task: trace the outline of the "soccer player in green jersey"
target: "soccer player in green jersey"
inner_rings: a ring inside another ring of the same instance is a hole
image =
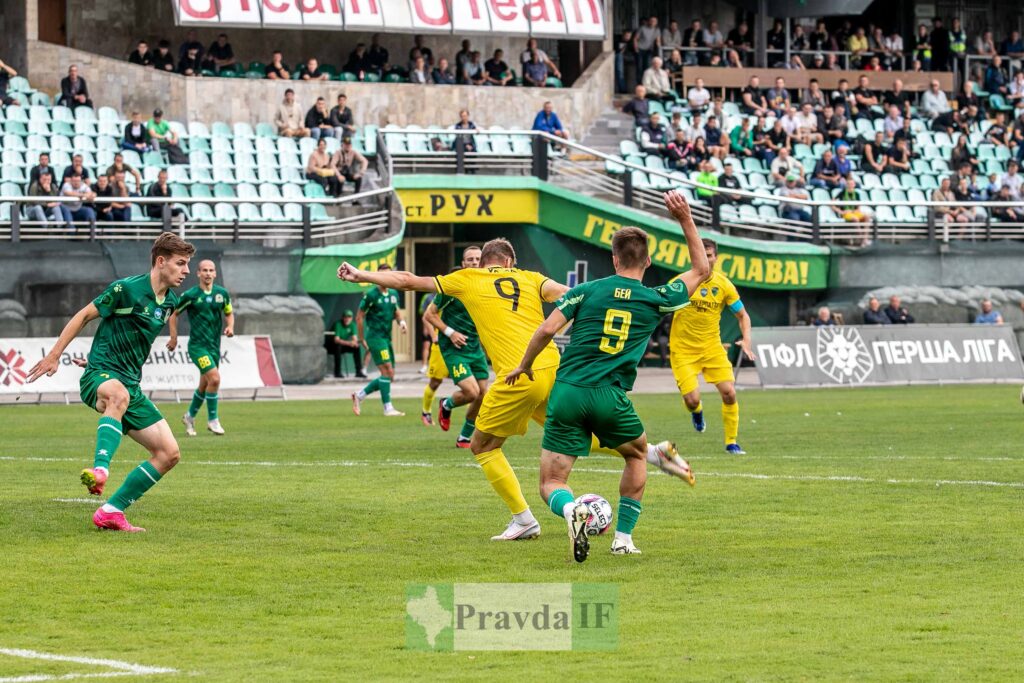
[[[475,426],[475,422],[489,379],[489,367],[474,322],[463,304],[457,299],[439,292],[424,313],[424,320],[440,332],[437,343],[448,375],[458,388],[451,396],[440,401],[438,422],[443,431],[450,429],[453,408],[468,404],[465,421],[456,442],[456,447],[468,449]],[[482,252],[479,246],[470,246],[463,251],[462,268],[478,268]],[[432,397],[440,382],[432,378],[427,388]]]
[[[131,471],[124,482],[111,498],[94,513],[93,522],[98,528],[132,532],[145,530],[129,524],[123,513],[177,464],[180,458],[179,447],[167,422],[140,388],[141,373],[154,341],[177,306],[179,300],[171,288],[180,286],[189,272],[188,264],[195,251],[193,246],[172,233],[162,233],[151,249],[151,272],[116,281],[72,318],[49,353],[30,370],[28,382],[34,381],[43,375],[52,376],[58,369],[61,355],[72,340],[93,320],[101,318],[86,363],[79,363],[85,370],[80,380],[81,398],[85,404],[100,413],[93,467],[82,471],[81,480],[91,494],[100,495],[108,478],[110,463],[125,433],[150,452],[150,458]]]
[[[394,377],[394,353],[391,341],[391,334],[393,322],[397,321],[403,333],[407,333],[407,326],[402,316],[399,306],[399,293],[393,289],[376,286],[365,292],[356,317],[359,345],[369,350],[380,372],[380,377],[374,379],[362,390],[352,394],[353,412],[357,415],[361,415],[361,403],[369,395],[379,390],[384,408],[384,415],[390,417],[405,416],[391,403],[391,384]],[[377,270],[390,272],[391,266],[382,263]]]
[[[208,414],[207,429],[216,435],[224,435],[225,431],[219,422],[218,409],[221,378],[219,370],[220,356],[220,336],[233,337],[235,319],[229,293],[226,289],[214,283],[217,276],[216,265],[212,260],[204,260],[199,263],[198,270],[199,285],[191,288],[180,295],[178,306],[168,322],[170,339],[166,347],[173,352],[177,346],[177,322],[182,311],[187,311],[190,324],[188,355],[200,372],[199,385],[193,396],[189,409],[182,419],[188,436],[196,436],[195,418],[205,400]]]
[[[665,195],[666,206],[682,227],[691,260],[691,269],[669,284],[650,289],[641,283],[650,262],[647,233],[635,227],[623,227],[612,236],[612,257],[616,275],[578,285],[561,296],[554,311],[536,331],[519,366],[505,379],[511,386],[524,374],[532,380],[534,359],[566,324],[572,321],[571,339],[565,350],[548,403],[541,456],[540,493],[552,511],[568,523],[571,554],[580,563],[590,554],[586,528],[588,507],[576,503],[566,481],[577,458],[590,454],[592,436],[624,457],[615,535],[611,550],[615,554],[638,554],[631,535],[640,514],[646,479],[647,436],[627,394],[635,382],[637,365],[642,359],[649,338],[664,314],[688,305],[690,295],[710,274],[708,259],[684,197],[673,190]]]

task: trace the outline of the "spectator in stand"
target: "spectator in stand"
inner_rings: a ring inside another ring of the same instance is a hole
[[[534,50],[529,61],[523,65],[523,76],[525,85],[536,87],[545,87],[549,72],[546,64],[538,53]]]
[[[950,182],[953,189],[954,196],[958,202],[966,203],[971,201],[970,182],[969,177],[962,177],[958,175],[955,183]],[[960,207],[961,213],[967,218],[968,222],[973,222],[976,218],[976,212],[973,206],[966,204]]]
[[[185,54],[179,61],[177,72],[181,75],[186,76],[201,76],[200,51],[193,47],[190,47]]]
[[[367,378],[362,371],[361,357],[362,347],[358,340],[356,325],[353,318],[353,311],[345,310],[342,314],[341,319],[333,326],[333,344],[331,351],[334,358],[334,374],[336,378],[342,377],[342,358],[346,355],[351,355],[357,378]]]
[[[204,49],[202,43],[198,41],[195,29],[190,29],[186,34],[186,38],[179,48],[178,55],[179,62],[185,58],[190,50],[195,50],[198,58],[201,62]]]
[[[654,55],[660,54],[661,42],[661,37],[657,17],[652,15],[637,29],[637,44],[639,52],[639,63],[638,67],[641,72],[646,71]]]
[[[811,59],[811,63],[808,68],[812,70],[824,70],[832,68],[827,62],[824,54],[818,52],[813,55]]]
[[[754,154],[754,149],[753,134],[750,128],[750,121],[749,117],[742,117],[740,124],[734,127],[730,133],[730,147],[734,155],[741,157],[752,157]]]
[[[981,57],[987,57],[990,59],[998,54],[992,31],[987,29],[975,40],[975,52]]]
[[[175,72],[175,60],[170,50],[170,42],[165,39],[161,39],[158,43],[157,50],[151,53],[151,58],[152,66],[160,71],[167,72]]]
[[[662,30],[661,35],[661,49],[676,48],[683,46],[683,36],[680,30],[677,20],[670,20],[667,28]],[[697,23],[699,28],[699,20]]]
[[[111,220],[118,222],[129,222],[131,219],[131,202],[127,200],[129,193],[125,179],[125,173],[121,171],[109,176],[111,179],[110,183],[113,191],[113,197],[117,198],[122,201],[115,201],[111,203]]]
[[[463,71],[465,71],[466,65],[473,56],[473,49],[470,42],[467,40],[462,40],[462,49],[455,53],[455,68],[459,73],[459,83],[464,85],[467,81],[463,77]]]
[[[930,69],[937,71],[949,71],[950,43],[950,34],[948,29],[944,28],[942,19],[937,17],[933,19],[933,29],[930,35],[929,42],[932,52],[931,65]]]
[[[64,169],[61,180],[62,187],[71,176],[77,174],[82,178],[83,182],[87,184],[90,178],[89,170],[83,164],[83,158],[81,154],[77,153],[72,156],[72,164]]]
[[[355,135],[356,129],[354,122],[354,118],[351,110],[347,105],[347,97],[344,93],[340,93],[337,98],[337,103],[331,110],[329,114],[329,123],[333,130],[333,135],[339,140],[347,136]]]
[[[775,115],[776,117],[781,116],[783,112],[787,110],[791,102],[791,98],[783,77],[776,77],[774,86],[767,91],[766,99],[768,107]]]
[[[907,117],[911,116],[911,97],[909,93],[904,90],[903,81],[898,79],[894,79],[892,89],[883,93],[882,102],[887,109],[893,106],[897,106],[902,116]]]
[[[1011,129],[1012,145],[1017,150],[1016,158],[1019,163],[1024,163],[1024,107],[1016,109],[1020,113],[1018,117],[1014,122]]]
[[[310,130],[303,125],[304,118],[299,105],[295,100],[295,92],[290,88],[285,91],[284,100],[276,112],[274,122],[278,131],[278,135],[285,137],[302,138],[310,136]]]
[[[202,61],[202,68],[212,71],[218,75],[223,69],[227,69],[234,66],[236,62],[232,47],[228,41],[228,37],[226,33],[219,33],[217,40],[210,45]]]
[[[868,219],[868,210],[860,204],[864,199],[857,188],[855,177],[851,174],[845,177],[840,185],[832,192],[832,198],[846,203],[831,207],[840,218],[847,222],[861,223]]]
[[[951,223],[966,223],[971,220],[959,205],[941,206],[934,207],[936,217],[941,219],[947,226]],[[934,190],[931,199],[934,202],[957,202],[956,197],[952,190],[951,179],[947,176],[943,176],[940,182],[940,186]]]
[[[8,90],[10,79],[15,77],[19,74],[13,67],[0,60],[0,109],[7,106],[16,105],[20,105],[20,101],[16,98],[8,95]]]
[[[429,71],[425,60],[422,56],[418,56],[415,60],[412,68],[409,74],[409,82],[415,84],[426,84],[432,81],[432,77]]]
[[[809,196],[807,192],[796,186],[800,176],[792,172],[785,176],[784,186],[778,189],[779,196],[787,199],[797,199],[808,200]],[[802,205],[782,201],[780,215],[784,220],[808,222],[811,222],[812,218],[810,212]]]
[[[113,163],[106,169],[105,174],[116,179],[119,173],[123,176],[132,175],[135,181],[135,187],[141,191],[142,183],[142,177],[139,171],[130,165],[124,163],[124,158],[122,153],[118,152],[114,155]]]
[[[61,80],[61,94],[56,103],[74,109],[81,106],[92,108],[93,104],[89,96],[88,88],[85,79],[79,76],[77,65],[71,65],[68,70],[68,75]]]
[[[772,163],[770,167],[770,175],[775,185],[782,187],[786,185],[786,179],[791,175],[795,177],[795,185],[802,187],[805,183],[805,171],[802,163],[798,160],[790,156],[790,152],[788,148],[784,147],[778,150],[778,155]]]
[[[765,144],[766,150],[763,160],[769,167],[782,149],[789,149],[791,145],[790,137],[783,128],[781,120],[777,119],[773,123],[772,127],[766,134]]]
[[[64,203],[54,201],[38,204],[27,204],[25,212],[27,220],[46,224],[48,219],[55,223],[64,225],[69,230],[74,230],[70,224],[72,217],[70,210]],[[46,168],[40,172],[38,179],[31,183],[27,194],[32,197],[57,197],[59,193],[57,188],[53,182],[53,177],[50,169]]]
[[[647,89],[639,84],[634,91],[632,99],[623,105],[623,114],[633,114],[633,125],[639,128],[646,125],[650,118],[650,100],[647,99]]]
[[[168,172],[162,168],[158,174],[157,181],[151,184],[146,193],[146,197],[167,199],[172,197],[170,189],[168,185]],[[145,205],[145,211],[147,216],[152,219],[161,219],[163,215],[163,203],[149,203]],[[171,222],[180,226],[185,223],[185,215],[183,209],[173,206],[170,209]]]
[[[665,125],[662,123],[660,113],[656,112],[651,114],[648,124],[641,129],[640,136],[640,147],[647,153],[662,156],[666,155],[669,138]]]
[[[456,135],[452,148],[457,149],[460,144],[464,145],[466,152],[477,152],[477,147],[474,135]],[[452,127],[457,130],[475,130],[478,128],[470,118],[468,110],[463,109],[459,111],[460,120]]]
[[[152,66],[152,56],[149,49],[148,43],[144,40],[139,40],[136,50],[132,51],[128,58],[128,62],[134,64],[146,67]]]
[[[720,30],[718,21],[712,20],[702,34],[705,47],[715,50],[717,54],[721,55],[721,51],[725,44],[723,35]]]
[[[849,145],[847,138],[848,121],[845,115],[845,107],[840,104],[835,107],[831,116],[827,117],[826,132],[826,142],[830,144],[836,149]],[[828,107],[826,107],[826,115],[828,111]]]
[[[308,81],[329,80],[329,75],[320,68],[316,58],[309,58],[305,64],[299,68],[298,75],[298,79]]]
[[[966,32],[962,27],[959,17],[953,17],[949,37],[950,44],[949,48],[950,52],[950,67],[956,66],[955,70],[961,73],[965,73],[964,69],[967,50],[967,36]]]
[[[889,107],[888,113],[883,122],[883,128],[886,138],[891,139],[895,136],[896,132],[902,129],[904,120],[898,105],[893,105]]]
[[[691,25],[682,35],[680,46],[684,48],[683,53],[683,60],[686,65],[696,65],[700,63],[702,55],[700,49],[705,47],[705,32],[702,28],[700,20],[696,19],[692,21]]]
[[[1010,59],[1010,71],[1020,71],[1021,67],[1021,61],[1024,56],[1024,42],[1019,31],[1012,30],[1009,38],[1002,42],[1000,53]]]
[[[803,95],[800,101],[801,105],[806,103],[811,104],[814,111],[819,112],[823,110],[826,103],[825,95],[821,89],[817,78],[811,78],[808,84],[808,88],[804,90]]]
[[[93,188],[94,195],[94,199],[112,199],[114,196],[114,189],[108,176],[100,174],[96,179],[96,182]],[[97,202],[94,200],[90,205],[96,215],[98,221],[109,221],[113,220],[113,204],[108,202]]]
[[[469,60],[463,64],[463,83],[471,85],[480,86],[486,84],[486,73],[479,51],[473,51],[470,56]]]
[[[832,92],[830,98],[830,102],[834,107],[840,104],[844,105],[851,118],[856,118],[857,107],[856,94],[849,87],[848,79],[842,78],[838,82],[837,89]]]
[[[833,326],[837,325],[837,321],[827,306],[822,306],[818,311],[816,316],[812,323],[814,327],[827,326]]]
[[[331,154],[327,152],[327,145],[326,138],[320,138],[318,142],[316,148],[309,156],[305,170],[306,179],[321,185],[327,195],[337,197],[340,193],[338,186],[338,179],[336,171],[331,162]]]
[[[679,49],[673,49],[670,54],[669,60],[665,64],[665,69],[670,75],[681,74],[685,65],[682,59],[681,53]]]
[[[508,65],[503,59],[503,51],[500,49],[496,49],[492,58],[486,61],[484,65],[485,83],[489,85],[500,86],[515,85],[511,70]]]
[[[1005,222],[1013,222],[1024,221],[1024,209],[1017,207],[1003,206],[991,207],[990,212],[992,217]],[[994,197],[989,198],[993,201],[1004,202],[1010,202],[1014,200],[1010,195],[1010,188],[1005,185],[1001,185]]]
[[[868,302],[868,306],[863,315],[863,322],[867,325],[887,325],[892,323],[886,313],[881,309],[879,300],[875,297],[871,297]]]
[[[975,319],[975,324],[1003,324],[1004,320],[1000,312],[994,309],[991,300],[986,299],[981,302],[981,313]]]
[[[911,163],[911,156],[906,139],[898,139],[894,146],[889,149],[888,153],[887,172],[898,174],[906,173],[910,171]]]
[[[839,187],[841,180],[832,149],[826,149],[816,163],[810,179],[807,184],[813,187],[831,190]]]
[[[930,84],[929,90],[922,95],[920,111],[930,119],[934,119],[939,115],[952,111],[945,93],[940,88],[939,81],[933,79]]]
[[[267,79],[274,80],[291,80],[291,73],[289,67],[283,61],[283,56],[281,51],[275,50],[272,54],[271,62],[266,66],[264,72]]]
[[[1019,166],[1018,162],[1014,160],[1010,160],[1007,165],[1007,170],[1000,178],[1000,186],[1009,188],[1011,200],[1018,201],[1022,199],[1022,183],[1024,179],[1018,172]]]
[[[723,135],[721,130],[718,125],[718,118],[713,115],[708,117],[704,132],[704,138],[708,151],[710,155],[723,160],[729,154],[729,139]]]
[[[687,101],[691,113],[701,113],[705,111],[711,99],[711,93],[705,88],[703,78],[697,77],[694,82],[687,92]]]
[[[361,81],[365,79],[367,73],[373,71],[369,58],[366,51],[366,45],[363,43],[357,43],[354,48],[349,54],[348,59],[343,68],[344,72],[355,74],[357,79]],[[324,75],[329,79],[329,73]],[[410,64],[410,71],[414,64]]]
[[[867,61],[863,68],[866,71],[871,71],[878,72],[883,70],[880,57],[876,55],[872,55],[870,58],[864,57]]]
[[[557,115],[553,110],[553,104],[549,101],[545,101],[542,109],[536,116],[533,123],[533,130],[542,131],[555,136],[565,139],[569,139],[569,134]]]
[[[884,31],[881,27],[875,27],[868,36],[868,50],[875,57],[879,57],[880,68],[871,70],[890,70],[892,66],[890,55],[885,43],[886,43]]]
[[[871,110],[871,108],[878,105],[880,100],[877,92],[871,89],[868,75],[861,75],[859,78],[858,87],[853,91],[855,103],[854,112],[854,118],[876,118],[876,116]]]
[[[310,108],[306,114],[304,123],[306,128],[310,130],[310,135],[313,139],[318,140],[322,137],[325,138],[334,136],[335,132],[330,120],[330,114],[327,108],[326,101],[323,97],[318,97],[313,107]]]
[[[795,133],[791,136],[801,143],[808,145],[824,142],[824,135],[818,129],[818,120],[810,104],[804,104],[801,109],[795,116],[797,127]]]
[[[432,75],[432,79],[435,84],[454,85],[456,82],[455,74],[450,67],[447,59],[443,57],[438,60],[437,65],[433,70]]]
[[[904,43],[902,35],[895,29],[885,38],[884,45],[890,57],[892,68],[899,63],[904,54]]]
[[[74,197],[79,201],[63,203],[71,213],[71,219],[76,222],[94,223],[96,219],[96,214],[92,207],[86,204],[91,202],[95,199],[95,195],[90,188],[84,181],[82,175],[77,172],[73,172],[64,183],[61,188],[61,195],[67,197]]]
[[[851,176],[854,170],[853,161],[846,155],[849,147],[845,145],[840,145],[835,150],[835,161],[840,177],[845,178]]]
[[[699,171],[694,181],[701,185],[705,185],[710,187],[699,187],[695,188],[695,193],[697,198],[712,204],[716,202],[716,191],[709,188],[718,186],[718,179],[713,170],[713,166],[708,160],[700,162]]]
[[[414,44],[409,53],[409,62],[413,62],[413,52],[418,51],[424,58],[428,64],[433,65],[434,63],[434,57],[431,49],[425,46],[424,44],[422,35],[414,35]]]
[[[700,113],[692,115],[689,127],[685,130],[686,134],[687,140],[695,144],[698,138],[703,139],[705,136],[705,128]]]
[[[974,91],[974,83],[970,80],[965,79],[962,86],[961,93],[956,97],[959,111],[966,111],[972,105],[981,110],[981,104],[980,99]]]
[[[363,178],[368,167],[368,160],[358,151],[354,148],[350,137],[344,137],[340,148],[332,155],[331,164],[336,171],[338,180],[338,197],[343,193],[344,182],[352,182],[354,186],[354,193],[358,194],[361,190]]]
[[[826,27],[826,22],[819,19],[816,23],[815,29],[808,37],[808,49],[816,51],[830,51],[833,47],[831,39]]]
[[[708,160],[710,156],[704,137],[698,137],[693,142],[692,146],[685,152],[684,161],[685,168],[689,171],[693,171],[699,169],[701,162]]]
[[[909,313],[908,309],[902,306],[900,296],[894,295],[890,297],[888,307],[883,311],[891,324],[913,324],[915,321],[914,317]]]
[[[861,170],[865,172],[873,173],[880,175],[885,172],[888,162],[888,147],[884,141],[884,133],[876,130],[873,142],[869,142],[864,145],[861,161]]]
[[[733,165],[729,162],[725,162],[723,166],[723,173],[718,176],[717,183],[720,188],[736,190],[741,190],[742,188],[739,178],[733,172]],[[742,195],[735,193],[719,193],[715,198],[721,204],[739,204],[750,203],[750,199]]]
[[[863,66],[864,53],[868,51],[868,40],[863,27],[858,27],[854,34],[850,35],[845,46],[852,56],[851,63],[851,67]]]
[[[615,67],[616,93],[622,93],[628,92],[636,81],[638,54],[634,32],[628,30],[623,32],[618,42],[615,54]],[[521,62],[521,66],[526,63]]]
[[[932,58],[933,52],[931,43],[931,39],[928,28],[925,24],[919,24],[915,42],[914,55],[915,60],[920,61],[923,71],[930,71],[932,66]]]
[[[809,48],[809,40],[802,24],[796,23],[792,28],[790,46],[791,52],[806,52]]]
[[[767,125],[765,117],[758,117],[752,130],[753,156],[761,161],[765,164],[769,165],[774,158],[775,152],[769,137],[769,131],[766,129]]]
[[[684,130],[679,129],[675,131],[673,139],[666,145],[665,156],[669,167],[674,170],[688,171],[688,156],[692,148],[692,144],[686,139],[686,135]]]
[[[995,55],[990,63],[985,69],[983,82],[984,86],[984,90],[991,94],[996,93],[1003,95],[1008,94],[1008,77],[1002,65],[1002,57],[999,55]]]
[[[526,47],[520,56],[520,63],[525,71],[525,65],[533,60],[533,52],[535,52],[546,66],[550,74],[557,78],[561,79],[561,72],[545,51],[540,49],[535,38],[529,38]],[[637,73],[642,73],[643,69],[638,68]],[[642,68],[646,69],[646,65]]]
[[[54,170],[50,165],[50,155],[46,152],[40,152],[38,160],[38,164],[32,167],[29,174],[29,184],[35,183],[43,173],[49,173],[52,177],[54,174]]]
[[[147,123],[147,132],[151,147],[157,151],[163,150],[167,153],[170,163],[175,164],[188,163],[188,158],[181,149],[179,137],[171,128],[168,122],[163,119],[163,112],[160,108],[153,110],[153,116]]]
[[[752,52],[753,48],[752,37],[750,33],[748,24],[743,20],[736,28],[729,32],[726,42],[727,46],[730,48],[727,61],[729,65],[738,68],[742,68],[747,61],[748,54]]]
[[[744,114],[758,116],[766,116],[771,113],[768,108],[768,104],[759,86],[759,77],[754,75],[749,78],[748,85],[741,92],[740,111]]]
[[[1007,99],[1009,104],[1016,107],[1019,110],[1024,107],[1024,70],[1018,70],[1013,81],[1009,83],[1007,91]]]
[[[131,113],[131,120],[126,124],[121,145],[122,149],[134,150],[141,155],[150,150],[149,137],[146,125],[142,122],[141,115],[137,110]]]
[[[986,141],[998,147],[1007,147],[1009,132],[1005,122],[1005,114],[1001,111],[997,111],[991,125],[985,133]]]
[[[368,70],[382,77],[390,67],[389,51],[380,43],[380,33],[374,33],[371,38],[371,43],[367,52]],[[430,64],[421,49],[420,54],[423,56],[429,70]]]
[[[646,89],[648,99],[656,99],[666,103],[671,103],[676,101],[676,94],[672,88],[668,73],[663,67],[663,63],[660,57],[654,56],[651,61],[649,68],[643,73],[642,82]]]

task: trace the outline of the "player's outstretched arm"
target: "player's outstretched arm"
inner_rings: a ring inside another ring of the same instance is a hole
[[[562,312],[556,309],[548,317],[536,330],[530,341],[519,366],[507,375],[505,381],[509,385],[514,385],[520,376],[524,374],[532,380],[533,376],[532,365],[538,356],[560,330],[567,324],[568,320]]]
[[[710,269],[704,247],[697,229],[692,217],[689,205],[681,193],[674,190],[665,193],[664,199],[667,210],[680,224],[687,244],[691,265],[690,270],[686,271],[680,278],[686,285],[690,295],[710,274]]]
[[[364,271],[346,262],[338,268],[338,277],[343,280],[355,283],[368,283],[380,286],[406,291],[436,292],[437,290],[434,278],[416,275],[407,271]]]
[[[543,282],[541,293],[542,300],[548,303],[553,303],[563,296],[571,288],[561,283],[556,282],[553,280],[549,279]]]
[[[100,317],[100,313],[95,304],[90,302],[70,319],[61,333],[55,345],[46,356],[29,370],[27,382],[32,383],[43,375],[52,376],[57,370],[60,356],[71,342],[77,337],[88,323]]]
[[[423,317],[424,323],[429,325],[441,332],[450,339],[457,348],[462,348],[467,343],[467,336],[445,324],[440,315],[436,305],[432,303],[428,305]]]

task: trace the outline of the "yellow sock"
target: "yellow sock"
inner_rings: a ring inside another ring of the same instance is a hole
[[[622,455],[616,450],[601,446],[599,441],[596,436],[592,436],[591,453],[601,453],[619,457]]]
[[[687,408],[691,413],[702,412],[703,410],[703,405],[702,401],[699,401],[696,407],[692,409],[687,406]]]
[[[431,388],[429,383],[424,389],[423,395],[422,408],[422,413],[430,413],[432,410],[432,404],[436,393],[435,389]]]
[[[725,440],[725,445],[736,443],[738,437],[739,415],[739,409],[738,402],[731,404],[722,403],[722,415]]]
[[[521,487],[515,473],[501,449],[499,448],[475,456],[476,461],[480,465],[492,487],[506,504],[512,514],[518,514],[523,512],[529,507],[522,493]]]

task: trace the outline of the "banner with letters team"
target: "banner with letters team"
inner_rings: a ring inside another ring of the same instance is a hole
[[[80,338],[73,340],[61,357],[58,371],[51,377],[42,377],[32,384],[26,384],[27,373],[55,344],[57,338],[0,338],[0,394],[60,394],[79,395],[79,383],[83,370],[73,363],[74,359],[87,359],[93,338]],[[222,389],[246,389],[279,388],[283,384],[270,338],[265,336],[222,337],[220,366]],[[190,391],[198,385],[199,371],[187,355],[188,337],[182,336],[174,353],[166,349],[168,337],[157,337],[142,373],[141,387],[143,391]]]
[[[282,28],[326,30],[436,33],[461,35],[474,34],[525,35],[554,38],[599,40],[605,38],[605,19],[602,0],[171,0],[177,23],[188,26],[233,26],[253,28]]]
[[[757,369],[762,385],[770,387],[949,383],[958,382],[1006,382],[1024,380],[1024,367],[1013,328],[1007,325],[962,325],[775,327],[754,329],[754,350],[758,358]]]

